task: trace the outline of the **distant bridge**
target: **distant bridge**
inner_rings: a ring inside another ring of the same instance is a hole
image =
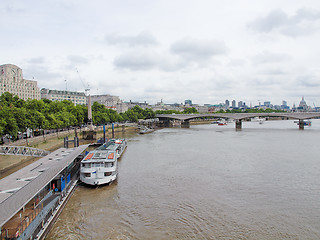
[[[0,155],[18,155],[27,156],[42,157],[47,155],[51,152],[45,150],[28,147],[22,146],[1,146],[0,149]]]
[[[268,118],[271,117],[279,117],[285,119],[295,119],[299,120],[299,128],[304,130],[304,124],[303,120],[316,118],[320,118],[320,113],[308,112],[292,112],[294,113],[286,112],[275,112],[271,113],[223,113],[201,114],[157,114],[156,117],[160,120],[168,123],[171,120],[178,120],[182,121],[182,126],[187,127],[189,126],[189,120],[206,117],[216,118],[231,119],[235,120],[235,124],[237,129],[242,129],[242,120],[258,117]]]

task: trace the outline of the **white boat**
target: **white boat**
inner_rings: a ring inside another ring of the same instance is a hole
[[[308,120],[303,120],[304,127],[305,126],[311,126],[312,122],[313,121],[306,119]],[[295,124],[299,125],[299,120],[295,120],[294,123],[297,123]]]
[[[140,134],[144,134],[149,133],[155,131],[155,129],[146,127],[147,126],[142,126],[144,127],[140,127],[139,135]]]
[[[84,183],[90,185],[98,185],[109,184],[116,180],[118,171],[117,166],[117,159],[121,156],[127,145],[126,139],[110,139],[109,141],[96,149],[88,153],[81,162],[80,171],[80,180]]]
[[[103,150],[115,151],[117,155],[117,158],[120,158],[123,152],[127,146],[127,141],[124,139],[109,139],[108,141],[96,149]]]
[[[265,120],[264,118],[256,117],[250,120],[253,122],[258,122],[259,124],[263,124]]]

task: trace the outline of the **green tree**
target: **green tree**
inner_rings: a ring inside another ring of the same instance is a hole
[[[183,113],[185,114],[198,113],[198,112],[195,107],[191,107],[193,108],[188,108],[184,109]]]

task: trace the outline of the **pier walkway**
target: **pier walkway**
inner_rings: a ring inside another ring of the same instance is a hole
[[[22,146],[0,146],[0,155],[18,155],[27,156],[42,157],[47,155],[51,152],[45,150],[34,148]]]
[[[79,166],[82,154],[89,145],[82,145],[76,148],[61,148],[21,169],[14,173],[0,180],[0,239],[35,239],[38,232],[43,231],[43,226],[46,226],[46,221],[52,217],[52,215],[63,200],[67,198],[72,186],[74,186],[78,178]]]

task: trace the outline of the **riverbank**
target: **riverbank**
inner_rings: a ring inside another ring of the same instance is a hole
[[[70,130],[61,132],[49,134],[44,136],[39,136],[27,139],[23,139],[5,145],[12,146],[26,146],[34,148],[37,148],[49,151],[54,151],[64,146],[64,137],[68,137],[69,139],[73,139],[75,135],[75,130]],[[39,159],[38,157],[27,156],[9,155],[0,155],[0,179],[22,168]],[[137,124],[132,124],[123,128],[120,124],[115,126],[114,130],[115,134],[115,137],[121,137],[123,132],[137,132]],[[96,142],[96,140],[88,141],[82,139],[81,131],[77,128],[77,134],[80,140],[80,145],[85,144]],[[96,138],[98,139],[103,137],[103,127],[101,126],[97,128],[97,134]],[[106,137],[111,139],[112,135],[112,129],[107,127],[106,132]],[[72,146],[72,144],[69,145]]]

